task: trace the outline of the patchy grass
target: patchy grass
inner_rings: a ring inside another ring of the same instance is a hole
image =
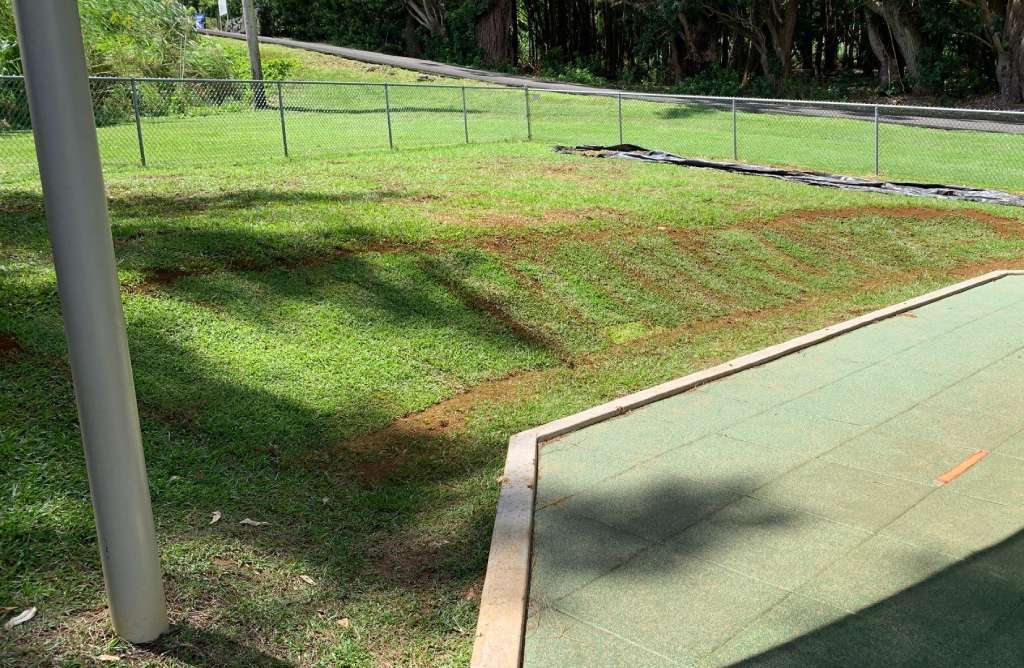
[[[537,144],[501,144],[242,165],[214,164],[187,169],[113,170],[107,175],[114,233],[170,608],[176,632],[150,647],[135,648],[116,640],[107,620],[81,448],[40,198],[30,179],[0,191],[0,452],[4,511],[0,516],[0,607],[40,607],[38,618],[0,635],[0,657],[12,665],[87,665],[104,652],[139,665],[257,665],[446,666],[468,662],[506,439],[511,433],[995,266],[1023,266],[1024,237],[1019,210],[858,194],[704,171],[555,155]],[[238,525],[245,516],[271,523],[258,529]]]

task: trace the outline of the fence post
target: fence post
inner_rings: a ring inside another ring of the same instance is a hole
[[[622,104],[622,94],[618,92],[617,99],[618,129],[619,133],[619,143],[620,145],[624,143],[623,136],[623,127]]]
[[[280,119],[283,147],[285,157],[289,156],[285,119],[285,112],[283,100],[283,88],[282,83],[278,80],[277,87]]]
[[[875,152],[875,172],[876,176],[880,174],[880,143],[879,120],[879,109],[878,105],[875,105],[874,110],[874,116],[875,146],[874,144]]]
[[[732,122],[733,148],[733,160],[738,162],[738,133],[737,122],[736,99],[732,98],[731,102]]]
[[[389,149],[393,150],[394,148],[392,130],[392,124],[389,94],[389,86],[385,82],[384,87],[385,109],[386,113],[387,129]]]
[[[462,86],[461,90],[463,114],[465,141],[468,145],[469,142],[468,121],[467,109],[466,94],[466,90],[465,86]]]
[[[529,93],[529,87],[524,85],[525,101],[525,110],[527,129],[527,135],[528,141],[532,139],[532,126]]]
[[[137,85],[136,81],[133,77],[130,81],[132,101],[137,133],[137,139],[139,148],[141,164],[144,168],[146,165],[146,161],[143,137],[140,114]]]

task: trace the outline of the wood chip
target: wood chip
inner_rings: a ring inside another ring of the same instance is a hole
[[[246,518],[239,522],[240,526],[241,525],[256,527],[264,526],[269,524],[269,522],[253,520],[249,518]]]
[[[121,661],[121,657],[116,655],[107,654],[103,654],[96,657],[98,661],[103,662],[117,662]]]
[[[310,576],[304,574],[298,576],[300,580],[310,585],[316,585],[316,581]]]
[[[8,620],[4,625],[4,629],[10,629],[26,622],[32,619],[37,614],[37,607],[32,607],[22,611],[22,612]]]

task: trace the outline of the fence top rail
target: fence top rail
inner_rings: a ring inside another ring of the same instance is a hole
[[[550,87],[475,85],[466,86],[446,84],[390,82],[366,82],[299,80],[183,78],[89,76],[89,80],[100,81],[131,82],[195,83],[251,85],[255,84],[274,85],[308,85],[366,87],[406,87],[435,89],[511,91],[528,90],[538,94],[547,93],[616,98],[620,96],[626,99],[671,102],[709,102],[725,104],[734,102],[751,105],[776,105],[857,109],[868,111],[875,109],[896,113],[917,112],[995,116],[1024,118],[1024,111],[909,105],[878,104],[834,101],[739,97],[686,95],[606,89],[589,89],[566,87]],[[0,81],[23,80],[22,75],[0,75]]]

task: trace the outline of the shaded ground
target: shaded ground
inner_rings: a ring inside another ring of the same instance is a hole
[[[1019,567],[1024,550],[1024,395],[1020,390],[1024,376],[1024,278],[1008,277],[569,435],[542,447],[530,616],[526,646],[526,666],[655,665],[1011,665],[1020,659],[1024,586]],[[981,451],[986,456],[943,486],[936,479]]]
[[[995,266],[1020,266],[1024,252],[1021,211],[877,197],[619,162],[568,160],[539,145],[519,144],[374,154],[254,165],[222,162],[178,169],[107,170],[109,201],[172,621],[179,631],[152,648],[134,648],[117,641],[109,627],[41,198],[30,180],[0,192],[0,456],[0,608],[38,606],[36,619],[0,635],[0,662],[18,665],[91,664],[100,653],[120,655],[123,665],[459,666],[467,663],[508,434]],[[246,517],[271,523],[256,529],[237,524]]]

